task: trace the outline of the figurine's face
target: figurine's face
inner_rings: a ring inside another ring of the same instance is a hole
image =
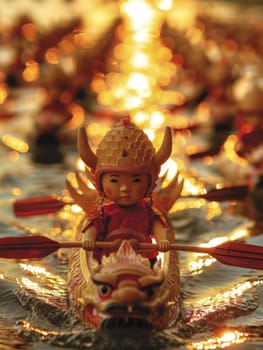
[[[149,184],[149,179],[148,174],[132,174],[113,172],[115,173],[106,173],[102,175],[102,186],[105,196],[112,201],[119,205],[123,206],[127,206],[135,204],[144,197],[147,191]]]

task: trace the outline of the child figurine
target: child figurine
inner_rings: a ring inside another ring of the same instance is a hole
[[[132,123],[129,119],[125,118],[120,121],[107,133],[99,144],[95,155],[89,145],[85,129],[81,128],[79,133],[78,144],[80,156],[85,163],[91,170],[96,188],[100,195],[101,201],[97,211],[89,213],[82,229],[84,236],[85,247],[94,248],[95,241],[114,241],[118,239],[134,239],[145,242],[152,242],[151,236],[155,237],[159,251],[165,251],[169,248],[170,238],[169,226],[161,212],[152,205],[151,194],[156,184],[160,170],[160,166],[170,157],[172,145],[172,136],[170,127],[166,127],[163,142],[159,150],[155,152],[154,147],[145,133]],[[146,254],[151,259],[155,259],[157,253],[153,252]],[[100,254],[95,251],[94,256],[100,259]],[[104,204],[104,198],[108,201]]]

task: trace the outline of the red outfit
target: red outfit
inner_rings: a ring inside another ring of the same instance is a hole
[[[147,200],[144,199],[132,206],[120,206],[114,203],[103,205],[103,214],[96,217],[88,221],[81,232],[85,232],[87,228],[93,225],[96,227],[98,233],[97,238],[98,241],[113,241],[116,239],[129,239],[134,238],[144,242],[152,242],[151,236],[152,234],[152,228],[153,220],[156,219],[160,220],[164,226],[164,231],[167,227],[165,221],[161,214],[155,209],[151,205]],[[155,251],[147,254],[148,257],[153,258],[158,254]]]

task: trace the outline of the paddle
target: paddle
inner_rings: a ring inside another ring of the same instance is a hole
[[[222,263],[228,265],[254,269],[263,269],[263,247],[244,243],[230,241],[214,247],[204,247],[174,244],[170,244],[170,250],[186,251],[209,254]],[[0,239],[0,257],[8,259],[40,259],[54,252],[60,248],[66,248],[83,247],[83,242],[59,242],[43,236],[36,236],[6,237]],[[118,243],[114,242],[96,242],[95,247],[99,249],[101,248],[114,249],[118,248]],[[149,243],[139,243],[136,249],[140,250],[157,250],[157,245]]]
[[[194,152],[196,153],[191,153],[187,154],[188,158],[191,158],[189,159],[194,160],[202,158],[209,156],[211,157],[216,155],[220,152],[221,148],[221,146],[212,146],[202,151]]]
[[[13,210],[16,217],[26,217],[40,215],[44,215],[57,212],[61,209],[67,204],[74,204],[71,202],[67,202],[61,197],[54,195],[47,195],[49,196],[44,196],[29,198],[19,199],[13,202]]]
[[[67,204],[73,204],[73,201],[66,201],[61,197],[54,195],[50,195],[48,196],[43,196],[30,198],[20,199],[16,200],[13,204],[14,213],[16,217],[26,217],[39,215],[43,215],[57,212],[61,209]],[[201,198],[205,199],[209,201],[215,201],[219,202],[224,201],[243,200],[247,195],[249,189],[247,185],[232,185],[228,186],[225,186],[219,189],[214,188],[209,190],[207,193],[198,195],[191,195],[181,196],[181,198]]]
[[[248,194],[250,188],[246,185],[228,185],[230,186],[225,186],[221,188],[216,188],[210,189],[207,193],[198,195],[193,195],[181,196],[181,198],[201,198],[205,199],[209,201],[215,201],[219,202],[224,201],[243,200]]]

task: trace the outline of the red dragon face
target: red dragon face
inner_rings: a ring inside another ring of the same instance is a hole
[[[101,264],[96,264],[95,268],[85,269],[93,272],[86,279],[86,286],[84,282],[79,286],[74,284],[72,294],[75,301],[80,302],[81,306],[77,305],[81,317],[84,322],[97,328],[103,325],[108,320],[122,320],[122,322],[137,321],[141,321],[155,328],[162,328],[162,324],[166,321],[167,315],[171,310],[169,304],[171,304],[171,291],[167,285],[167,280],[161,266],[157,263],[152,269],[150,260],[136,253],[128,241],[123,241],[117,252],[111,253],[108,257],[103,256]],[[85,259],[91,267],[93,262],[85,255]]]
[[[102,263],[96,270],[92,276],[92,280],[96,287],[97,303],[92,305],[88,305],[86,309],[86,317],[98,328],[104,320],[110,318],[127,319],[141,319],[145,320],[151,324],[158,323],[164,311],[164,305],[167,301],[168,293],[164,293],[161,297],[158,292],[160,287],[164,280],[164,275],[161,270],[156,271],[151,268],[149,260],[136,253],[128,242],[124,241],[117,253],[103,258]]]

